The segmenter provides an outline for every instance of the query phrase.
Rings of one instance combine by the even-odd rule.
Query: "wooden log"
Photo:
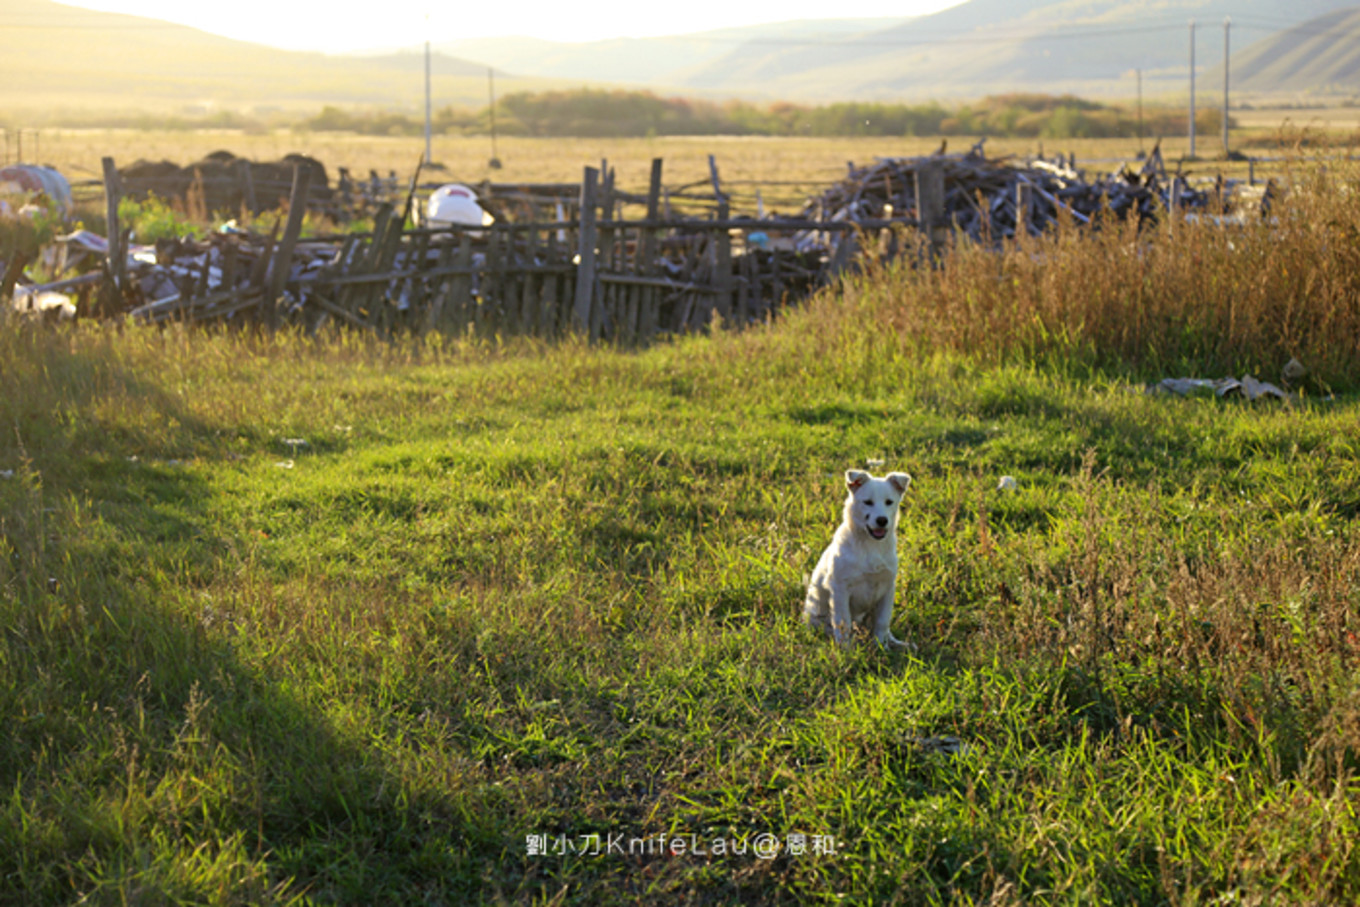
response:
[[[294,165],[292,186],[289,198],[289,209],[286,227],[274,257],[266,282],[267,286],[264,307],[265,323],[271,332],[276,331],[280,323],[279,299],[290,276],[294,248],[301,230],[311,178],[311,168]]]
[[[25,288],[25,292],[35,295],[47,292],[66,292],[73,289],[82,288],[98,283],[106,279],[106,275],[101,271]],[[12,257],[11,262],[7,264],[7,274],[10,268],[14,268],[12,279],[7,288],[0,294],[0,298],[9,298],[19,274],[27,263],[13,264],[20,259],[17,255]]]

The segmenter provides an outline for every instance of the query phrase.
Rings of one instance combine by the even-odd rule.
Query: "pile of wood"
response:
[[[23,267],[6,269],[17,298],[50,300],[62,293],[79,297],[65,311],[158,323],[254,320],[272,329],[288,323],[313,331],[329,321],[387,336],[431,331],[488,337],[522,334],[552,338],[570,332],[626,344],[649,341],[659,334],[704,331],[716,323],[738,326],[764,322],[854,265],[857,242],[877,230],[881,255],[902,252],[895,227],[911,228],[932,247],[954,234],[994,243],[1023,231],[1036,234],[1063,220],[1093,224],[1102,210],[1142,220],[1157,217],[1169,207],[1220,209],[1214,193],[1189,188],[1179,176],[1167,174],[1157,152],[1140,168],[1089,181],[1071,160],[1019,162],[986,158],[980,145],[963,154],[879,160],[851,171],[794,217],[753,218],[731,215],[713,165],[711,210],[681,215],[670,211],[657,159],[646,195],[617,190],[611,170],[587,167],[581,184],[481,185],[477,201],[497,217],[493,225],[404,228],[415,207],[419,172],[393,202],[378,200],[372,233],[301,237],[314,179],[329,193],[324,169],[298,158],[288,175],[287,225],[277,220],[270,235],[241,231],[230,223],[205,238],[128,247],[129,233],[118,228],[118,170],[105,158],[110,237],[72,234],[57,266],[95,255],[100,270],[38,286],[19,278]],[[127,191],[145,191],[146,169],[123,170]],[[217,155],[209,157],[238,175],[255,173],[250,163]],[[204,190],[212,183],[198,167],[192,179]],[[375,196],[392,192],[374,176]]]
[[[307,169],[310,175],[310,188],[307,198],[307,208],[342,219],[348,216],[348,206],[342,205],[338,194],[332,190],[324,165],[313,158],[299,154],[289,154],[279,161],[261,162],[239,157],[227,151],[218,151],[184,167],[166,160],[156,162],[141,160],[118,171],[123,195],[140,201],[152,196],[203,216],[235,217],[243,213],[256,214],[277,209],[288,200],[295,166]]]
[[[566,297],[574,268],[571,248],[525,230],[402,230],[403,212],[385,204],[378,210],[373,233],[303,239],[249,234],[215,234],[202,241],[185,240],[157,245],[155,256],[135,254],[129,264],[127,315],[148,324],[170,321],[206,322],[226,320],[246,311],[267,325],[294,324],[313,330],[330,321],[382,334],[435,330],[491,336],[500,333],[556,334],[565,329],[563,306],[552,303]]]
[[[1171,207],[1182,209],[1208,209],[1215,205],[1214,193],[1191,188],[1179,174],[1168,174],[1157,148],[1139,168],[1126,167],[1113,174],[1091,178],[1070,159],[1015,161],[1009,158],[987,158],[980,142],[968,152],[911,158],[879,158],[867,166],[851,166],[848,175],[805,206],[802,217],[811,220],[862,222],[893,221],[919,227],[953,228],[978,241],[995,241],[1016,236],[1022,229],[1034,236],[1052,228],[1063,215],[1080,224],[1091,224],[1106,207],[1119,218],[1154,219]],[[922,177],[932,172],[942,177],[943,196],[933,199],[918,198]],[[1221,194],[1232,187],[1218,186]]]

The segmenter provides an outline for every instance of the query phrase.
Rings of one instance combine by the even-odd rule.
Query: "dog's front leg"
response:
[[[881,646],[888,648],[907,648],[915,651],[915,646],[894,637],[890,630],[890,626],[894,608],[894,587],[890,586],[887,592],[877,605],[874,624],[874,636]]]
[[[853,631],[851,619],[849,590],[845,584],[833,581],[830,587],[831,603],[831,624],[833,636],[837,644],[847,647],[853,643]]]

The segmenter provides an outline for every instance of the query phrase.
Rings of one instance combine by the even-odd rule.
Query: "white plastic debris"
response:
[[[1260,381],[1249,374],[1240,380],[1230,377],[1215,379],[1169,378],[1149,387],[1149,393],[1172,393],[1182,396],[1189,396],[1201,391],[1210,392],[1219,397],[1240,396],[1251,402],[1264,397],[1271,397],[1282,400],[1289,400],[1289,395],[1274,384]]]
[[[425,213],[425,221],[428,226],[437,227],[454,225],[473,226],[489,226],[495,219],[478,204],[475,192],[466,186],[458,184],[447,184],[436,189],[428,198]]]
[[[1018,486],[1016,480],[1011,475],[1003,475],[1000,478],[997,488],[1000,491],[1012,491],[1016,490]]]
[[[54,317],[61,321],[73,320],[76,316],[76,307],[70,296],[62,293],[49,291],[35,292],[29,288],[16,286],[13,291],[12,306],[16,312],[30,313]]]

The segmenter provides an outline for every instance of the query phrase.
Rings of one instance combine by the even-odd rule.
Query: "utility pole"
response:
[[[1224,24],[1224,58],[1222,128],[1222,142],[1225,159],[1229,153],[1229,65],[1230,57],[1230,17],[1225,17]]]
[[[502,165],[497,154],[496,117],[496,103],[494,85],[494,69],[488,66],[488,84],[490,128],[492,148],[492,157],[488,166],[492,169],[500,169]]]
[[[1136,69],[1137,87],[1137,128],[1140,154],[1143,150],[1143,104],[1142,87],[1141,68]]]
[[[1191,19],[1189,25],[1190,40],[1189,51],[1189,84],[1190,88],[1188,137],[1189,141],[1189,156],[1192,160],[1196,155],[1195,90],[1195,21]]]
[[[426,18],[427,26],[427,39],[425,43],[425,68],[424,72],[425,80],[425,146],[424,159],[427,164],[432,163],[431,140],[431,47],[428,38],[428,14]]]

